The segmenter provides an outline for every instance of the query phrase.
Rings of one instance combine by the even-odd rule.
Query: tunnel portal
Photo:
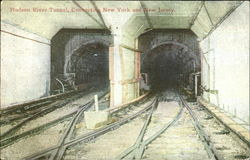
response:
[[[109,64],[108,57],[109,47],[113,42],[112,37],[109,31],[103,30],[92,30],[66,29],[62,29],[52,38],[51,47],[51,94],[55,94],[67,91],[68,90],[81,90],[85,89],[89,87],[108,87],[108,80]]]
[[[192,32],[185,30],[154,30],[142,35],[139,39],[139,46],[143,53],[141,56],[141,73],[147,73],[148,85],[153,89],[163,89],[167,87],[174,87],[181,84],[186,85],[190,85],[189,78],[192,74],[199,73],[200,71],[200,54],[199,50],[197,46],[197,42],[196,38]],[[192,88],[195,86],[189,86]]]
[[[162,88],[160,87],[175,86],[179,83],[178,82],[179,78],[181,74],[187,74],[198,71],[197,70],[198,64],[199,64],[195,55],[181,47],[173,44],[166,44],[159,46],[151,50],[145,56],[142,63],[142,72],[148,73],[149,75],[149,82],[152,86],[153,87]]]
[[[99,82],[105,82],[107,85],[108,81],[108,46],[105,45],[100,43],[90,43],[92,44],[85,45],[81,47],[72,54],[67,66],[67,73],[75,73],[75,85],[79,85],[84,83]]]

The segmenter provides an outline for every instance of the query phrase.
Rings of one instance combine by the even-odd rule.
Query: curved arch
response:
[[[170,44],[179,46],[185,49],[184,51],[187,52],[188,51],[195,56],[198,56],[193,52],[194,51],[190,49],[186,44],[174,41],[165,41],[160,43],[159,43],[152,45],[152,46],[149,51],[149,52],[156,48],[161,46],[164,45],[169,45]]]
[[[80,51],[88,46],[96,44],[101,46],[104,47],[108,47],[111,43],[109,41],[101,40],[91,40],[93,41],[89,41],[82,44],[81,46],[74,50],[72,52],[66,60],[65,63],[66,64],[65,73],[67,73],[69,67],[70,68],[72,66],[71,61],[72,61],[72,57],[78,53],[80,54],[81,53]]]
[[[184,49],[184,52],[188,52],[191,56],[192,54],[192,58],[196,59],[195,60],[196,65],[200,65],[199,61],[198,54],[195,54],[191,48],[190,50],[190,47],[183,43],[178,42],[174,41],[163,41],[165,42],[161,42],[153,45],[152,46],[148,52],[144,54],[146,55],[145,56],[151,52],[153,50],[159,47],[164,45],[168,45],[170,44],[178,46]],[[143,57],[142,59],[144,59]]]
[[[156,44],[152,45],[152,47],[150,49],[152,50],[162,45],[172,44],[175,45],[180,46],[188,50],[190,48],[188,46],[182,43],[181,43],[174,41],[166,41]]]
[[[104,47],[108,47],[110,44],[110,42],[101,41],[97,40],[92,40],[94,41],[89,41],[85,43],[84,43],[79,47],[73,51],[70,55],[70,57],[71,57],[79,51],[83,49],[87,46],[90,46],[96,44]]]
[[[80,49],[88,45],[95,44],[100,44],[104,46],[108,46],[112,43],[111,42],[104,40],[99,39],[97,40],[93,40],[83,43],[81,46],[74,50],[73,51],[70,55],[71,56],[73,54],[75,54],[73,53]]]
[[[72,52],[67,60],[66,64],[65,77],[69,77],[67,78],[73,80],[75,85],[77,85],[85,83],[89,83],[94,79],[96,79],[96,77],[100,76],[104,79],[108,73],[108,65],[106,65],[108,61],[108,45],[106,45],[110,43],[103,43],[99,41],[88,41],[82,45]]]
[[[141,59],[142,60],[141,63],[142,66],[147,63],[152,63],[156,57],[157,57],[161,54],[156,54],[158,53],[157,48],[159,48],[170,45],[176,46],[175,48],[177,49],[176,56],[176,63],[183,63],[184,66],[191,66],[189,65],[195,66],[192,68],[196,68],[193,70],[199,70],[200,66],[199,53],[196,53],[191,50],[190,47],[185,44],[179,42],[173,41],[163,41],[165,42],[158,43],[151,46],[149,50],[145,53]],[[178,50],[180,51],[177,51]]]

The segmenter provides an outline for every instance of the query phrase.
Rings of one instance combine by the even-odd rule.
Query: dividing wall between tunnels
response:
[[[140,55],[141,53],[139,51],[134,49],[127,46],[119,45],[118,47],[120,52],[116,53],[114,51],[114,47],[110,47],[109,55],[109,59],[110,69],[109,75],[111,90],[111,107],[113,107],[120,104],[128,102],[138,97],[139,95],[139,86],[140,66]],[[113,85],[121,85],[121,89],[122,93],[118,93],[121,94],[121,100],[120,102],[116,104],[115,101],[115,97],[117,93],[115,91],[115,86]],[[117,72],[117,69],[121,71],[120,80],[117,81],[115,78],[115,73],[113,72]],[[117,59],[115,54],[119,54],[120,62],[120,68],[116,68],[118,67],[114,65],[116,63]]]
[[[249,2],[246,1],[240,6],[228,17],[223,22],[219,27],[215,30],[205,39],[200,42],[200,47],[202,51],[202,55],[201,59],[202,63],[202,85],[210,90],[203,93],[203,98],[227,112],[249,124],[249,55]]]
[[[50,42],[49,40],[35,34],[22,29],[10,24],[1,21],[1,108],[5,108],[11,105],[16,104],[22,103],[43,97],[48,96],[50,87]]]

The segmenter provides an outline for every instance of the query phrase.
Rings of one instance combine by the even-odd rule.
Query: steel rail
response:
[[[116,158],[118,159],[122,159],[123,158],[133,151],[134,151],[135,148],[139,148],[141,144],[143,141],[143,139],[145,135],[147,128],[150,123],[151,118],[154,110],[158,104],[158,97],[156,100],[155,106],[154,104],[148,116],[147,117],[146,121],[145,121],[143,126],[139,134],[139,135],[136,140],[133,146],[127,149],[122,153],[120,157]]]
[[[9,137],[5,139],[0,140],[0,149],[4,148],[10,145],[11,143],[12,145],[15,141],[25,137],[32,134],[33,135],[56,124],[57,123],[67,120],[67,119],[78,112],[78,110],[85,106],[87,104],[91,102],[88,102],[84,105],[79,106],[77,110],[65,115],[50,122],[44,124],[35,128],[31,129],[20,134]]]
[[[155,102],[154,100],[153,102],[143,109],[132,115],[117,122],[113,123],[110,125],[93,132],[90,133],[82,136],[73,140],[72,140],[69,142],[64,144],[67,145],[69,147],[84,140],[87,140],[88,143],[88,140],[92,140],[92,138],[97,138],[95,137],[103,134],[107,132],[107,131],[114,130],[118,128],[122,125],[132,120],[143,113],[149,110]]]
[[[173,120],[167,124],[161,129],[152,136],[148,138],[148,139],[144,141],[139,145],[136,143],[123,152],[115,159],[120,160],[126,157],[127,157],[138,160],[142,159],[143,154],[147,145],[151,143],[154,140],[161,134],[167,130],[170,126],[180,118],[184,107],[187,109],[193,120],[194,124],[194,126],[198,134],[204,145],[209,157],[214,160],[224,160],[224,158],[220,155],[218,153],[214,147],[212,143],[210,143],[209,137],[208,137],[203,129],[200,124],[198,120],[198,119],[182,96],[179,96],[182,103],[182,106],[184,106]]]
[[[30,121],[37,118],[38,117],[42,115],[47,114],[55,110],[56,109],[61,107],[64,106],[72,101],[72,100],[77,99],[80,97],[79,95],[72,98],[73,97],[71,97],[65,101],[60,102],[56,104],[49,106],[45,106],[47,107],[43,108],[38,112],[37,112],[34,114],[26,118],[20,122],[16,125],[11,128],[5,132],[0,134],[0,138],[3,139],[5,137],[9,137],[11,136],[19,129],[24,125]],[[86,94],[85,92],[84,94]]]
[[[136,143],[123,152],[118,156],[114,159],[119,160],[120,160],[126,157],[130,156],[131,159],[135,159],[138,160],[142,159],[143,154],[147,145],[149,144],[162,134],[164,132],[174,123],[180,118],[182,113],[183,113],[183,107],[181,107],[180,111],[178,113],[172,121],[171,121],[165,125],[153,135],[144,141],[142,142],[139,143],[141,144]]]
[[[54,102],[50,101],[45,101],[41,103],[35,104],[28,106],[23,107],[17,110],[16,112],[18,112],[21,113],[21,114],[22,115],[18,114],[13,116],[7,115],[8,116],[4,115],[8,118],[5,118],[1,117],[0,124],[0,126],[2,126],[17,120],[22,119],[30,115],[31,114],[33,114],[37,112],[37,108],[44,107],[48,106],[49,105]],[[26,113],[22,113],[20,112],[24,112]]]
[[[208,113],[213,117],[221,124],[226,128],[229,130],[240,139],[250,148],[250,141],[249,141],[243,136],[234,130],[227,124],[222,120],[221,120],[219,116],[214,113],[205,106],[204,101],[203,103],[201,99],[197,101],[199,102],[198,103],[201,109],[206,110],[207,114]]]
[[[214,160],[224,160],[224,159],[217,151],[211,142],[209,137],[208,136],[205,132],[200,123],[197,117],[185,100],[184,101],[183,97],[180,97],[185,107],[189,112],[189,113],[191,116],[193,120],[196,131],[198,134],[203,143],[205,148],[207,152],[209,157]]]
[[[152,136],[149,138],[145,140],[136,153],[135,158],[137,159],[141,159],[145,150],[147,145],[151,143],[153,141],[163,133],[177,121],[181,116],[183,112],[183,108],[182,106],[179,112],[174,119],[167,124],[161,129]]]
[[[61,146],[62,146],[65,141],[66,138],[72,134],[74,127],[82,113],[90,107],[91,107],[91,106],[94,102],[94,100],[90,100],[90,101],[80,107],[79,108],[77,112],[75,114],[67,128],[62,137],[60,138],[59,143],[56,147],[52,147],[52,148],[45,149],[45,153],[48,150],[52,152],[50,156],[51,158],[56,156],[58,151],[60,151]],[[105,96],[107,92],[106,92],[103,94],[99,96],[101,97]],[[33,159],[37,159],[35,158],[30,158]],[[40,152],[37,153],[40,154]]]
[[[132,115],[128,117],[124,118],[119,121],[113,123],[107,126],[85,134],[79,137],[64,143],[62,146],[63,146],[63,150],[61,151],[65,151],[67,148],[82,142],[84,142],[86,143],[108,132],[114,130],[118,128],[122,125],[134,119],[143,113],[149,110],[154,103],[154,100],[153,102],[143,109]],[[62,147],[59,145],[55,145],[57,146],[50,147],[44,150],[26,157],[22,159],[25,160],[33,160],[41,158],[47,156],[60,147]]]
[[[19,108],[16,108],[16,111],[14,111],[19,113],[11,117],[11,115],[9,115],[10,117],[9,119],[7,114],[7,118],[5,118],[1,117],[0,124],[2,126],[17,120],[30,117],[35,114],[47,107],[47,108],[55,106],[61,107],[60,106],[64,105],[62,97],[69,96],[65,98],[69,100],[70,101],[66,102],[66,103],[70,102],[71,99],[76,99],[80,97],[79,95],[82,95],[84,93],[85,95],[85,92],[81,93],[77,92],[73,92],[70,94],[74,93],[73,95],[68,95],[70,93],[67,93],[67,95],[61,95],[63,96],[55,98],[55,100],[57,99],[60,101],[54,104],[52,100],[48,100],[43,102],[35,103],[30,105],[26,105]],[[75,94],[78,93],[80,94],[78,95]],[[12,113],[14,112],[12,109]],[[7,113],[9,114],[11,113]],[[3,114],[2,116],[4,116]]]
[[[61,158],[63,157],[65,150],[70,146],[63,146],[63,147],[59,155],[56,159],[57,160],[63,159]],[[88,141],[90,141],[96,138],[97,137],[93,137],[93,134],[91,138],[90,136],[87,140]],[[111,130],[115,130],[114,129],[119,127],[121,124],[117,125],[119,126],[116,125],[111,128]],[[97,135],[98,136],[99,136],[107,132],[102,132]],[[150,108],[155,101],[153,101],[153,102],[150,106],[149,104]],[[109,129],[110,129],[110,127],[106,128]],[[154,108],[153,106],[152,108]],[[137,115],[139,115],[138,113]],[[76,142],[78,142],[77,140]]]
[[[26,136],[30,135],[34,135],[40,132],[45,130],[46,129],[51,127],[60,122],[66,121],[66,120],[74,114],[78,112],[77,111],[73,111],[75,112],[72,112],[55,120],[52,121],[37,127],[24,132],[18,135],[12,136],[2,140],[0,140],[0,149],[2,149],[12,144],[18,140],[19,140],[26,137]]]
[[[62,145],[60,150],[56,152],[58,153],[57,154],[56,156],[54,151],[54,154],[51,155],[49,160],[61,160],[65,152],[68,147],[66,146],[64,146]],[[114,113],[116,112],[111,112]],[[69,136],[68,139],[69,141]],[[92,137],[91,139],[93,139]]]
[[[63,155],[61,154],[61,150],[63,150],[63,145],[67,138],[72,135],[73,130],[75,125],[77,122],[79,118],[86,109],[90,107],[93,103],[95,101],[93,101],[87,105],[76,113],[74,117],[72,119],[69,126],[68,127],[62,138],[61,138],[59,142],[59,146],[50,156],[49,160],[58,159],[62,159],[57,157],[62,157]]]
[[[40,106],[42,104],[47,102],[45,101],[51,101],[56,99],[60,99],[66,96],[71,96],[73,94],[74,96],[76,92],[77,93],[80,91],[69,91],[64,93],[53,95],[46,97],[34,100],[27,102],[21,103],[23,104],[18,104],[11,106],[7,107],[9,108],[4,109],[0,109],[0,116],[8,115],[16,112],[17,113],[22,111],[23,109],[24,111],[31,108],[35,108]]]
[[[74,129],[74,127],[76,124],[81,115],[83,115],[83,112],[89,108],[94,104],[94,100],[91,100],[90,102],[86,104],[80,109],[78,111],[74,116],[71,121],[69,126],[68,127],[66,131],[62,137],[59,142],[59,146],[61,146],[55,150],[50,156],[49,160],[61,160],[65,151],[65,147],[63,147],[63,144],[68,141],[69,141],[69,140],[72,136]],[[101,100],[108,92],[105,92],[105,93],[98,96]]]
[[[56,105],[60,102],[66,99],[75,99],[79,97],[82,95],[86,94],[86,91],[75,91],[73,92],[66,92],[57,96],[52,96],[47,99],[44,99],[37,102],[33,102],[32,104],[26,104],[28,105],[22,104],[24,105],[14,109],[10,109],[10,112],[4,111],[1,112],[5,112],[7,113],[2,113],[0,123],[0,125],[22,118],[23,116],[27,117],[28,115],[37,113],[38,112],[42,109],[48,106],[55,105]],[[56,104],[55,103],[54,105],[55,101],[59,101]],[[4,118],[5,117],[7,118]]]

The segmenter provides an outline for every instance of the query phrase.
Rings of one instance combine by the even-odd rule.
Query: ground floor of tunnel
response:
[[[155,159],[166,159],[170,160],[183,159],[201,160],[206,159],[211,159],[213,156],[229,160],[249,159],[249,146],[225,125],[216,119],[214,115],[207,111],[203,105],[195,101],[188,102],[188,95],[183,92],[173,89],[168,88],[159,92],[149,94],[138,101],[121,107],[117,110],[110,110],[110,115],[109,120],[104,123],[100,124],[94,129],[88,129],[86,125],[86,120],[84,117],[84,111],[95,111],[94,103],[90,103],[94,95],[99,95],[100,99],[99,104],[100,110],[107,110],[109,105],[109,94],[103,89],[92,88],[91,90],[71,94],[63,98],[43,106],[42,108],[29,108],[27,112],[31,115],[38,115],[24,123],[25,118],[21,117],[21,113],[6,115],[1,119],[1,132],[9,134],[1,134],[1,159],[49,159],[49,158],[70,160],[74,159],[93,160],[131,159],[135,158],[152,160]],[[6,120],[11,118],[17,118],[9,122]],[[50,109],[39,115],[37,114],[47,109]],[[59,107],[56,110],[55,106]]]

